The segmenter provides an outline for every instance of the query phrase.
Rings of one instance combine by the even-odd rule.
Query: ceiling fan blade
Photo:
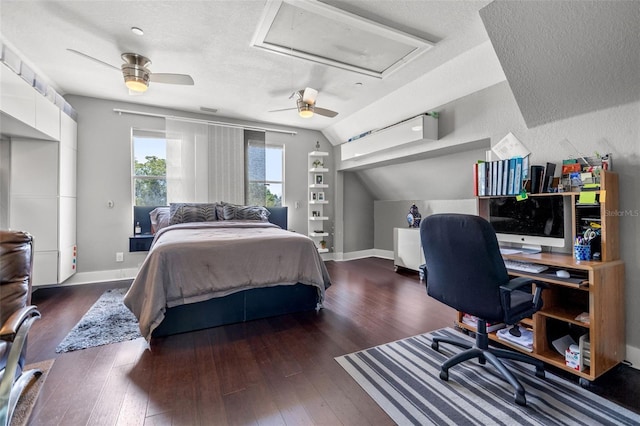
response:
[[[280,109],[267,111],[270,112],[279,112],[286,111],[297,110],[297,108],[287,108],[283,109]]]
[[[173,84],[186,85],[194,85],[194,79],[189,75],[183,74],[161,73],[152,73],[150,77],[150,81],[157,83]]]
[[[322,108],[316,107],[314,107],[314,111],[316,114],[331,118],[332,118],[338,115],[338,113],[334,111]]]
[[[67,48],[68,51],[76,54],[93,61],[97,63],[114,69],[121,72],[121,68],[115,66],[96,58],[82,52],[78,51],[74,49]]]
[[[310,105],[314,105],[318,92],[317,90],[308,87],[306,88],[305,88],[303,93],[302,96],[302,100],[306,103]]]

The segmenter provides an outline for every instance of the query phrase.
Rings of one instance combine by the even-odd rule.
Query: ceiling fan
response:
[[[299,90],[293,93],[289,98],[290,99],[296,96],[296,108],[289,108],[270,111],[273,112],[292,110],[297,109],[300,116],[304,118],[309,118],[316,114],[331,118],[335,117],[338,113],[334,111],[322,108],[316,106],[316,98],[318,94],[318,90],[308,87],[303,90]]]
[[[79,51],[72,49],[67,50],[98,63],[122,72],[126,86],[132,91],[137,92],[145,92],[149,86],[149,82],[170,84],[189,85],[195,85],[191,76],[185,74],[163,73],[152,73],[148,67],[152,63],[149,59],[139,54],[133,53],[123,53],[121,56],[124,62],[119,68],[101,60]]]

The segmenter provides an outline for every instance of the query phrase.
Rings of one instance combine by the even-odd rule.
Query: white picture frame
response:
[[[310,199],[311,201],[315,201],[319,198],[317,198],[317,193],[315,192],[311,192],[310,195]]]
[[[320,201],[325,201],[325,196],[324,192],[318,192],[317,195],[317,200]]]
[[[320,185],[324,184],[324,178],[323,174],[315,174],[314,179],[315,184]]]

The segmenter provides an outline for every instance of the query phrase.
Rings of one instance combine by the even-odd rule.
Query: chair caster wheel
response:
[[[481,365],[485,365],[486,363],[486,358],[485,358],[481,356],[479,356],[478,359],[479,364]]]
[[[524,395],[516,394],[515,397],[515,403],[521,406],[526,406],[526,399]]]
[[[589,389],[591,382],[586,379],[582,378],[579,378],[579,384],[582,388],[587,389]]]
[[[544,369],[540,368],[536,368],[535,375],[536,377],[544,379],[545,377],[545,373]]]
[[[448,381],[449,375],[448,376],[448,371],[441,370],[440,375],[439,374],[440,379],[444,381]]]
[[[432,349],[436,351],[440,350],[439,349],[439,345],[438,342],[434,341],[433,341],[431,345]]]

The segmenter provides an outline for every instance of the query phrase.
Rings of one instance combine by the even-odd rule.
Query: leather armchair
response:
[[[35,320],[39,318],[40,314],[36,307],[31,305],[31,290],[33,263],[33,239],[31,235],[25,232],[0,230],[0,426],[5,426],[9,424],[19,397],[26,386],[33,378],[38,377],[43,373],[39,370],[23,371],[26,353],[26,343],[28,331]]]

